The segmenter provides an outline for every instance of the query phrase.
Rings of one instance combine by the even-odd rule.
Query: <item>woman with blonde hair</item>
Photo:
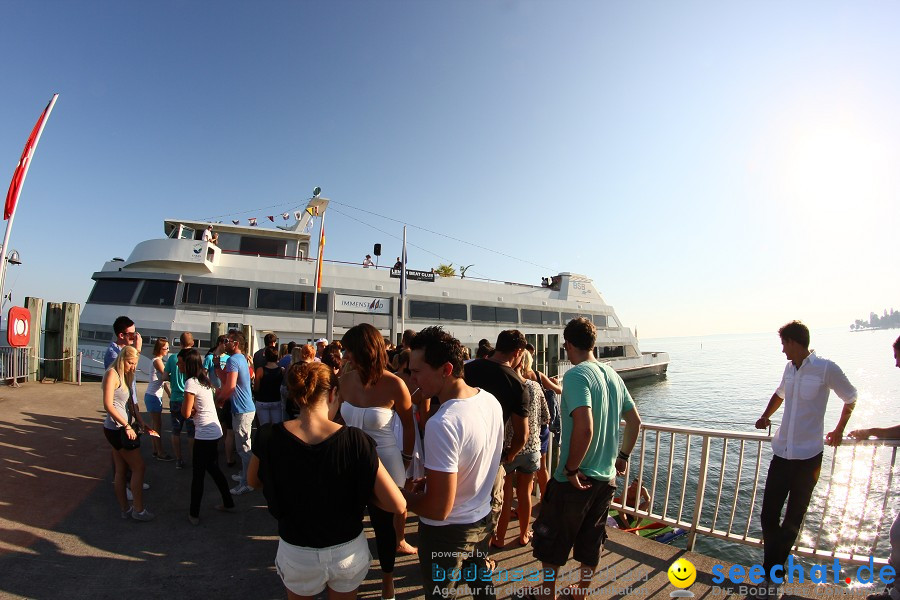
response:
[[[333,421],[339,406],[337,378],[329,367],[320,362],[292,364],[285,375],[289,396],[299,409],[297,419],[262,426],[258,432],[248,473],[249,485],[262,488],[270,513],[278,520],[279,542],[275,566],[291,600],[315,597],[327,587],[329,600],[356,599],[358,587],[366,577],[371,559],[363,527],[363,513],[370,500],[388,513],[406,511],[405,500],[378,457],[373,441],[359,429],[340,425]]]
[[[131,426],[134,408],[130,395],[133,379],[139,356],[137,350],[132,346],[124,346],[116,359],[105,373],[102,382],[102,392],[103,406],[107,413],[104,423],[104,433],[111,446],[115,470],[114,488],[123,519],[132,518],[139,521],[149,521],[155,517],[144,506],[142,497],[145,465],[140,453],[138,433]],[[129,507],[126,492],[126,475],[129,468],[131,472],[131,489],[133,496],[133,506]]]
[[[380,332],[371,324],[359,324],[348,330],[342,340],[345,353],[345,361],[352,368],[343,370],[340,378],[342,403],[340,412],[345,424],[360,428],[375,440],[378,455],[397,487],[403,488],[407,479],[406,470],[412,461],[415,441],[411,397],[405,383],[387,369],[387,357],[384,339]],[[375,534],[382,575],[382,598],[389,599],[394,597],[393,571],[398,545],[393,515],[371,505],[369,512]],[[394,418],[399,418],[402,425],[402,450],[398,446],[393,427]],[[405,519],[405,511],[397,513],[397,519]],[[326,363],[327,353],[322,358]]]
[[[518,477],[515,485],[518,502],[517,515],[520,527],[519,538],[519,546],[527,546],[532,535],[529,525],[531,514],[531,494],[533,481],[540,464],[540,425],[549,423],[549,413],[542,387],[536,382],[527,377],[527,373],[531,372],[532,354],[525,349],[516,370],[524,379],[529,400],[527,406],[529,430],[525,445],[512,461],[505,465],[506,472],[503,503],[494,538],[491,542],[492,547],[499,548],[505,547],[505,537],[511,514],[512,494],[516,473]],[[512,428],[507,429],[505,446],[509,445],[512,435]]]

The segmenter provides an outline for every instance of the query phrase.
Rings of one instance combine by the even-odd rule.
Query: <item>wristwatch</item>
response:
[[[579,467],[577,467],[573,470],[568,469],[568,467],[564,465],[564,471],[567,477],[570,477],[576,475],[579,471]]]

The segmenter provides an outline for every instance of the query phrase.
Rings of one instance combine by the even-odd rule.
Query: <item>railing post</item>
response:
[[[77,383],[80,386],[82,383],[82,377],[83,355],[83,351],[79,351],[78,360]]]
[[[695,542],[697,530],[701,516],[705,490],[709,452],[711,441],[709,435],[704,435],[703,438],[700,466],[698,476],[698,487],[695,499],[694,511],[691,528],[688,534],[686,548],[689,551],[693,551]]]

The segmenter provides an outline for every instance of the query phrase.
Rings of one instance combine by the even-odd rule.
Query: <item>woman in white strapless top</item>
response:
[[[397,486],[402,489],[406,480],[406,472],[400,450],[394,432],[394,421],[397,415],[393,409],[381,407],[358,407],[345,400],[341,405],[340,412],[345,424],[354,427],[361,429],[371,437],[376,443],[376,451],[386,469]]]
[[[405,384],[395,375],[386,370],[387,358],[384,340],[380,332],[370,324],[360,324],[347,331],[342,340],[345,351],[344,366],[340,379],[341,415],[348,426],[358,427],[370,435],[376,442],[376,450],[382,462],[400,489],[405,484],[407,467],[412,457],[415,439],[410,396]],[[376,539],[382,573],[382,598],[394,598],[393,569],[398,547],[397,527],[392,514],[370,504],[369,513]],[[393,429],[394,418],[399,418],[403,427],[403,448],[398,448]],[[404,542],[400,549],[405,552],[416,550]],[[399,532],[406,517],[405,513],[396,517],[401,520]]]

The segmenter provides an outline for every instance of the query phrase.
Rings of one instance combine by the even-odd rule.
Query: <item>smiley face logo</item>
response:
[[[673,586],[680,588],[686,588],[692,585],[696,579],[696,570],[693,564],[684,558],[680,558],[671,564],[668,570],[668,577]]]

